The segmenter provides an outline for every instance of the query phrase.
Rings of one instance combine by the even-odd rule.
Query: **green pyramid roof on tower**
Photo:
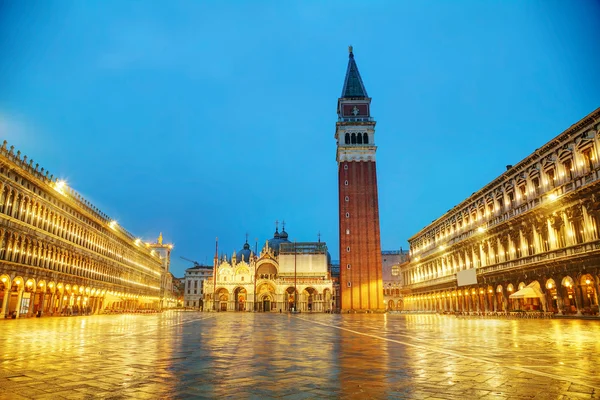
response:
[[[342,93],[342,98],[368,98],[367,92],[362,81],[357,65],[355,61],[353,51],[351,45],[349,48],[349,60]]]

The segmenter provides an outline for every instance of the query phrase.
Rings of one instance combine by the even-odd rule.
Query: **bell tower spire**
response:
[[[379,217],[376,167],[375,122],[370,113],[371,98],[369,98],[356,63],[352,46],[349,46],[349,60],[341,96],[338,100],[338,118],[335,136],[337,144],[336,158],[338,165],[340,259],[341,311],[351,310],[361,312],[372,311],[384,311]]]

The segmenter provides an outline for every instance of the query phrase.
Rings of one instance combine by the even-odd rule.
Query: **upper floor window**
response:
[[[526,201],[527,200],[527,196],[526,185],[524,184],[520,186],[519,185],[519,189],[522,201]]]
[[[507,194],[509,201],[509,205],[512,206],[514,205],[514,195],[513,191],[508,192]]]
[[[568,180],[572,180],[573,178],[573,164],[571,159],[564,161],[563,165],[565,169],[565,173]]]
[[[549,186],[554,188],[555,186],[555,181],[556,177],[555,176],[555,172],[553,168],[551,169],[549,169],[546,173],[548,177],[548,182]]]
[[[582,153],[584,160],[585,163],[588,169],[591,171],[595,168],[593,168],[593,163],[594,159],[592,151],[594,147],[590,147],[586,149],[582,152]]]
[[[363,143],[365,144],[369,144],[369,140],[368,135],[365,131],[365,133],[363,133]]]
[[[345,133],[345,144],[350,144],[350,135],[349,133]]]
[[[533,179],[532,177],[532,185],[533,185],[536,196],[540,194],[539,193],[540,182],[538,177],[534,177]]]

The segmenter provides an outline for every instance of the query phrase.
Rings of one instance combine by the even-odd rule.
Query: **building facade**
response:
[[[0,315],[17,318],[24,316],[69,313],[94,313],[109,308],[119,309],[160,308],[164,263],[159,253],[128,232],[61,181],[55,178],[33,161],[3,142],[0,155]]]
[[[242,250],[235,252],[229,258],[225,255],[215,258],[216,282],[211,278],[204,281],[205,304],[215,311],[237,311],[284,312],[292,311],[309,312],[329,312],[334,309],[333,284],[329,270],[330,257],[325,242],[290,242],[285,227],[281,233],[276,229],[274,237],[266,242],[260,253],[255,255],[246,241]]]
[[[598,232],[600,220],[600,165],[598,158],[600,119],[600,109],[597,109],[515,165],[507,167],[507,171],[409,239],[411,260],[403,269],[405,308],[411,310],[469,312],[537,310],[562,314],[583,314],[598,315],[598,299],[600,268],[600,241]],[[516,292],[528,286],[532,289],[524,298],[516,298]]]
[[[204,306],[204,281],[207,279],[212,277],[213,273],[213,266],[195,265],[194,267],[186,269],[184,279],[184,307],[189,308],[193,308],[203,310]]]
[[[376,168],[375,121],[371,116],[370,109],[371,100],[368,96],[357,67],[352,49],[350,46],[348,67],[341,96],[338,100],[336,130],[335,137],[337,145],[336,159],[338,166],[340,255],[341,272],[340,277],[341,301],[341,311],[384,311],[383,296],[380,233]]]
[[[398,251],[382,251],[382,269],[383,291],[384,304],[386,305],[386,311],[404,311],[403,298],[401,294],[401,289],[403,286],[403,281],[401,271],[401,269],[408,260],[408,251],[396,250]]]
[[[181,278],[176,277],[171,273],[173,285],[173,294],[176,300],[176,307],[183,307],[184,305],[185,282],[185,277]]]
[[[161,232],[155,243],[146,243],[146,246],[158,253],[159,256],[162,262],[160,298],[160,304],[162,309],[177,307],[177,299],[174,291],[173,280],[173,276],[170,272],[170,255],[174,245],[163,243],[163,237]]]

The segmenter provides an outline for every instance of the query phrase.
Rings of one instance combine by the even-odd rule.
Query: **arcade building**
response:
[[[401,266],[405,310],[422,311],[482,313],[520,311],[538,311],[556,314],[599,315],[600,249],[600,170],[599,153],[600,109],[597,109],[539,148],[517,164],[508,166],[505,172],[410,238],[410,262]],[[472,279],[460,280],[470,274]]]
[[[0,316],[8,318],[66,314],[90,314],[110,310],[160,309],[174,303],[169,263],[171,244],[162,244],[162,234],[156,243],[145,243],[127,231],[62,181],[56,179],[31,159],[10,147],[5,140],[0,150]]]

